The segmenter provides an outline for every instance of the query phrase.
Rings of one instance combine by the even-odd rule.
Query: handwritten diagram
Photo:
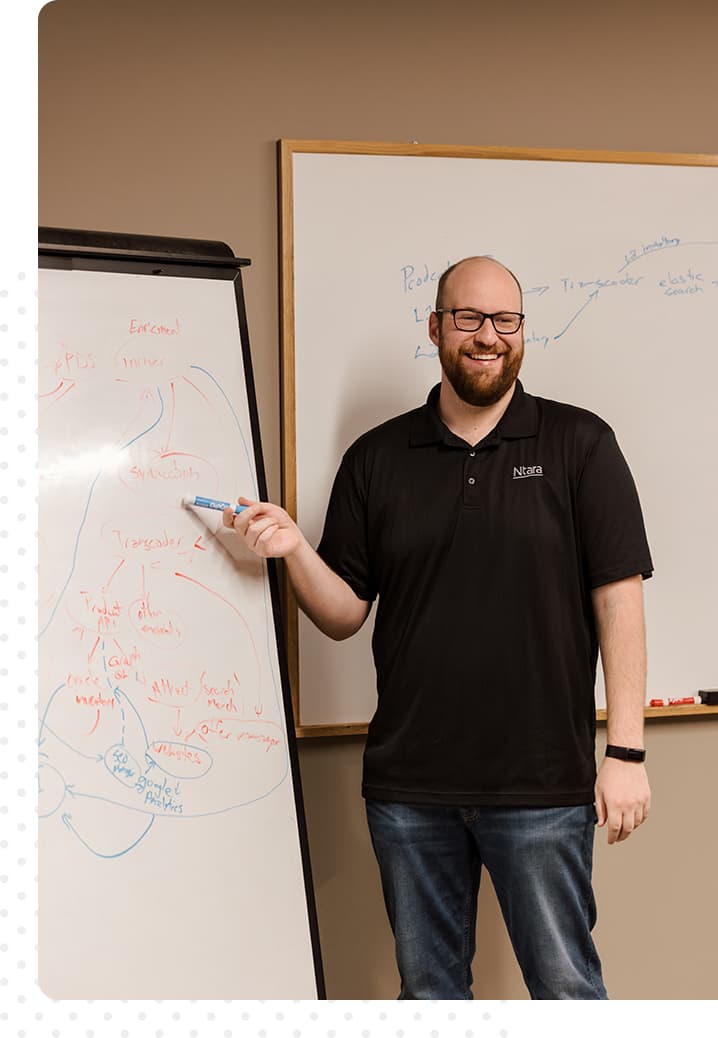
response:
[[[154,825],[235,810],[269,796],[288,776],[288,756],[270,598],[264,562],[244,553],[221,528],[221,516],[184,509],[180,501],[186,492],[222,496],[257,493],[247,405],[236,388],[244,385],[240,339],[212,352],[215,364],[202,363],[219,326],[236,328],[236,314],[223,315],[228,293],[218,297],[217,327],[182,303],[187,290],[175,280],[92,273],[93,319],[78,317],[77,275],[44,271],[40,354],[41,666],[39,809],[42,825],[60,826],[91,853],[107,859],[127,854],[148,837]]]
[[[545,349],[559,341],[576,325],[580,328],[582,315],[614,292],[633,296],[637,308],[646,306],[647,298],[676,300],[713,293],[718,299],[718,240],[695,240],[691,237],[661,234],[626,249],[609,268],[598,273],[562,274],[549,283],[525,286],[523,293],[528,316],[525,329],[526,345],[539,344]],[[408,321],[424,330],[435,300],[437,283],[442,274],[457,258],[433,262],[426,260],[403,263],[399,269],[396,284],[408,304]],[[437,357],[437,349],[421,336],[414,349],[414,359]]]

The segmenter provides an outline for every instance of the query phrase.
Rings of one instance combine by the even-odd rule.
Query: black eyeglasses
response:
[[[436,313],[450,313],[453,317],[454,324],[457,330],[472,332],[480,330],[486,318],[490,319],[495,330],[499,335],[512,334],[518,331],[525,317],[524,313],[508,312],[503,311],[491,314],[486,314],[472,309],[460,308],[437,308]]]

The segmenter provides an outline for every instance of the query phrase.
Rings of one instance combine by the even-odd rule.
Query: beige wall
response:
[[[280,496],[277,235],[275,140],[282,137],[711,153],[718,151],[716,115],[718,10],[714,0],[578,3],[481,0],[368,0],[349,8],[337,0],[115,0],[54,0],[40,16],[40,222],[47,225],[220,239],[254,262],[244,277],[269,492]],[[710,998],[714,993],[715,935],[718,917],[711,879],[718,853],[714,792],[718,787],[715,720],[689,721],[652,722],[646,735],[656,804],[649,824],[626,844],[608,849],[602,833],[596,854],[597,936],[613,998]],[[362,739],[302,743],[300,753],[329,997],[394,998],[396,975],[359,793]],[[481,892],[477,996],[500,998],[526,997],[488,883]]]

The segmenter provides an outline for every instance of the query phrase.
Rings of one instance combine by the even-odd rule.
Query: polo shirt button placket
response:
[[[479,489],[477,477],[469,473],[477,471],[478,458],[476,450],[469,450],[465,456],[465,466],[464,471],[465,481],[464,504],[476,507],[479,503]]]

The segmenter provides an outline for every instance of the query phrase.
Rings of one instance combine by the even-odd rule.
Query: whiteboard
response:
[[[231,532],[221,529],[221,513],[180,507],[183,494],[234,498],[241,492],[257,496],[262,482],[250,372],[245,366],[233,272],[219,276],[161,276],[102,270],[45,269],[40,272],[40,583],[39,950],[41,987],[52,998],[317,998],[318,988],[313,941],[314,915],[299,828],[304,826],[292,738],[289,734],[267,565],[238,546]]]
[[[524,288],[526,356],[520,377],[528,393],[571,403],[598,413],[613,427],[638,486],[657,575],[645,584],[649,657],[648,698],[684,695],[718,682],[718,663],[715,656],[718,504],[715,455],[718,434],[716,313],[718,308],[718,173],[711,157],[603,155],[599,153],[508,153],[495,149],[437,149],[343,143],[283,142],[284,229],[294,253],[285,264],[285,296],[295,303],[285,314],[285,364],[294,370],[293,400],[285,391],[285,440],[295,446],[296,466],[285,470],[285,485],[295,494],[298,522],[314,545],[318,542],[332,481],[343,452],[358,435],[389,417],[419,406],[440,377],[439,362],[426,330],[440,272],[465,255],[495,255],[516,273]],[[372,621],[348,642],[332,643],[299,615],[297,679],[301,726],[308,733],[328,725],[366,724],[377,701],[370,647]],[[596,704],[606,705],[599,673]]]

